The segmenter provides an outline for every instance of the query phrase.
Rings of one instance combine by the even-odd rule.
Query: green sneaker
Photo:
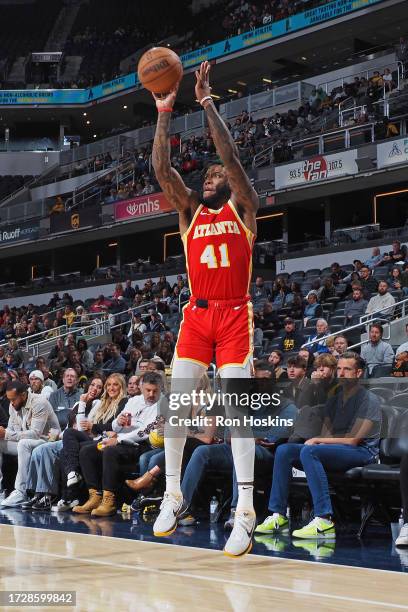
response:
[[[289,544],[289,538],[283,539],[280,535],[276,536],[269,534],[261,535],[253,537],[256,543],[264,545],[268,551],[277,552],[284,552],[288,548]]]
[[[335,538],[335,527],[333,522],[319,517],[315,517],[309,524],[300,529],[292,531],[292,537],[306,539],[314,539],[331,538]]]
[[[257,526],[254,533],[272,534],[277,532],[281,532],[288,531],[289,522],[287,518],[275,512],[273,515],[266,518],[263,523]]]
[[[308,552],[314,559],[319,560],[330,558],[334,554],[336,545],[335,541],[331,541],[327,539],[328,540],[302,541],[293,541],[293,547],[300,548]]]

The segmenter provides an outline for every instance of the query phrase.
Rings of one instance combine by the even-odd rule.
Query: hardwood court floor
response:
[[[342,611],[346,608],[353,611],[408,610],[408,574],[401,573],[254,555],[235,560],[226,557],[219,551],[161,543],[131,540],[0,524],[0,590],[75,590],[77,594],[77,610],[89,612],[107,610],[111,611],[182,612],[189,610],[242,612],[264,610],[295,611],[328,610]],[[1,610],[15,610],[24,608],[5,607]],[[60,610],[64,608],[50,607],[43,610]]]

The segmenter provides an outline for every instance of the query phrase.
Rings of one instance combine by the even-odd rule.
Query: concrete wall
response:
[[[23,151],[17,152],[9,151],[9,152],[0,152],[0,175],[30,175],[37,176],[53,165],[59,163],[59,157],[60,153],[57,151],[42,152],[38,151]]]

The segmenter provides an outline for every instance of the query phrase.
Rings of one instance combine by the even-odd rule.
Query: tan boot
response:
[[[136,479],[132,480],[126,480],[125,482],[128,487],[134,491],[144,490],[148,491],[153,487],[157,480],[157,478],[148,471],[140,477]]]
[[[103,491],[103,498],[101,504],[91,512],[91,517],[104,517],[116,515],[117,510],[115,494],[109,491]]]
[[[88,514],[98,507],[102,502],[102,496],[97,490],[93,489],[89,489],[89,498],[87,502],[81,506],[77,506],[73,508],[73,512],[80,514]]]

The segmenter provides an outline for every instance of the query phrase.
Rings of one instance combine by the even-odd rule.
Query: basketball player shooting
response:
[[[253,346],[252,306],[248,293],[252,267],[252,251],[256,233],[256,214],[259,204],[258,198],[240,162],[238,151],[231,135],[213,103],[209,81],[210,65],[204,61],[196,73],[195,96],[205,111],[217,153],[222,163],[215,163],[207,169],[201,195],[188,188],[178,173],[171,165],[169,131],[171,114],[179,86],[163,97],[153,94],[158,112],[158,117],[153,149],[153,163],[157,179],[167,199],[179,213],[179,228],[185,251],[191,295],[188,305],[183,309],[183,318],[175,351],[172,373],[172,392],[192,392],[211,362],[215,351],[217,367],[222,379],[250,378]],[[226,555],[236,557],[249,552],[256,523],[253,501],[254,441],[251,435],[244,437],[231,430],[231,443],[239,493],[233,529],[224,549]],[[186,511],[180,486],[181,465],[187,430],[182,426],[175,428],[165,423],[166,490],[159,514],[153,527],[155,536],[168,536],[176,530],[178,518]]]

